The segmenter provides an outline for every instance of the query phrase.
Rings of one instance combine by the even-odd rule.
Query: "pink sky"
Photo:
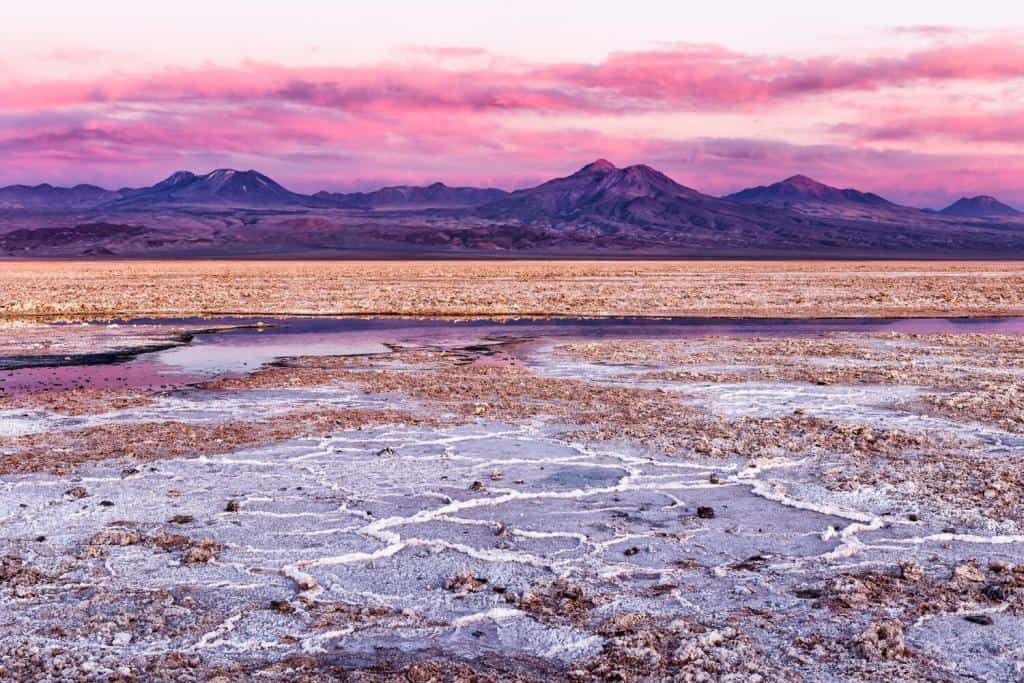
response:
[[[25,8],[6,18],[8,36],[0,48],[0,184],[92,182],[114,187],[149,184],[178,169],[257,168],[297,191],[364,189],[385,184],[443,182],[514,188],[566,173],[596,157],[657,166],[682,183],[715,195],[805,172],[829,184],[867,189],[906,203],[936,207],[964,194],[990,193],[1024,208],[1024,11],[998,3],[936,3],[927,17],[872,0],[862,3],[856,23],[811,3],[783,0],[768,11],[725,0],[695,16],[688,3],[635,0],[627,13],[572,0],[561,3],[378,2],[371,7],[303,0],[283,10],[278,2],[219,2],[215,11],[187,0],[160,14],[112,0],[96,0],[86,14],[73,3],[48,4],[44,15]]]

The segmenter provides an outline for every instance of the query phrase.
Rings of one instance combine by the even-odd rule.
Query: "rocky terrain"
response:
[[[1020,385],[1024,362],[1018,335],[989,332],[920,333],[845,331],[795,333],[737,323],[732,334],[703,335],[689,323],[645,330],[598,320],[589,327],[473,325],[412,320],[368,328],[339,326],[333,336],[288,320],[207,334],[193,323],[93,325],[16,324],[5,347],[7,390],[0,404],[0,672],[14,680],[578,680],[1018,680],[1023,674],[1024,514],[1018,457],[1024,448]],[[97,386],[77,373],[82,357],[120,349],[120,385]],[[14,381],[56,350],[68,354],[46,387]],[[301,350],[268,364],[261,349],[283,349]],[[156,351],[152,343],[184,334],[190,339]],[[162,386],[143,381],[154,367],[165,368]]]

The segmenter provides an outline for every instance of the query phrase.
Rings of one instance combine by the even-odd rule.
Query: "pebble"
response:
[[[1004,584],[993,583],[986,586],[982,589],[982,594],[987,598],[994,601],[1001,602],[1007,600],[1009,596],[1009,592]]]
[[[980,582],[984,580],[984,575],[980,569],[975,565],[970,563],[963,563],[955,567],[953,571],[953,578],[958,580],[970,582]]]
[[[75,486],[68,490],[64,493],[64,497],[70,500],[85,498],[88,494],[87,489],[83,486]]]
[[[924,569],[921,565],[911,561],[901,561],[899,564],[900,577],[905,581],[916,582],[920,581],[924,576]]]
[[[295,607],[290,602],[283,600],[274,600],[270,602],[270,608],[278,613],[287,614],[295,612]]]

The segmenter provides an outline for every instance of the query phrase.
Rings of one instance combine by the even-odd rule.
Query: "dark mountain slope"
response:
[[[964,197],[944,209],[940,213],[951,216],[984,218],[989,217],[1005,217],[1018,216],[1022,213],[992,197],[983,195],[968,198]]]
[[[256,207],[299,206],[310,203],[310,198],[288,190],[270,178],[256,171],[240,171],[229,169],[220,169],[201,176],[185,171],[179,171],[153,186],[134,190],[121,190],[121,198],[109,206],[113,208],[139,208],[172,204],[195,205],[219,205]]]

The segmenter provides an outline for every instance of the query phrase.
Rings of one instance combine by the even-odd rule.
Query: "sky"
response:
[[[296,191],[347,191],[403,183],[522,187],[568,173],[600,156],[620,165],[646,163],[705,193],[722,194],[802,173],[832,185],[872,191],[909,205],[939,207],[963,195],[991,194],[1024,209],[1024,3],[864,0],[854,4],[777,0],[773,2],[633,0],[627,3],[570,0],[466,1],[184,0],[168,3],[52,0],[5,9],[0,35],[0,183],[90,183],[113,187],[150,185],[180,168],[201,172],[223,167],[261,170]]]

